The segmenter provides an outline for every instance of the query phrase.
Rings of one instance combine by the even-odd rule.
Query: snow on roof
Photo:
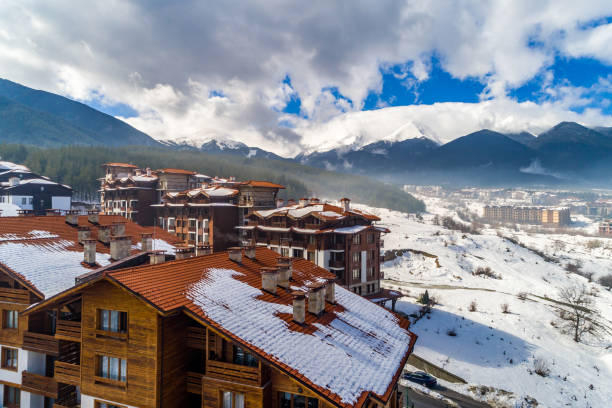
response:
[[[208,269],[201,280],[190,287],[186,296],[209,317],[225,329],[270,355],[275,360],[296,370],[314,384],[328,390],[339,399],[342,404],[355,404],[365,391],[384,396],[411,344],[411,334],[400,326],[397,317],[381,307],[375,306],[369,301],[341,287],[336,284],[336,298],[343,311],[337,311],[329,324],[313,323],[316,330],[311,334],[290,330],[286,321],[280,318],[278,314],[292,314],[292,306],[259,300],[262,291],[236,279],[242,273],[229,269]]]
[[[0,216],[6,217],[13,216],[17,216],[18,212],[21,208],[18,206],[13,204],[7,203],[0,203]]]
[[[333,211],[323,211],[318,215],[329,218],[338,218],[343,217],[343,215]]]
[[[202,190],[210,197],[223,197],[232,196],[238,194],[238,190],[222,187],[214,187],[210,188],[206,188]]]
[[[45,179],[41,178],[37,178],[35,179],[30,179],[22,180],[21,179],[20,184],[42,184],[53,185],[57,185],[58,183]]]
[[[301,218],[313,212],[321,212],[325,209],[323,205],[310,205],[301,208],[297,208],[288,210],[288,215],[295,218]]]
[[[151,176],[142,175],[138,176],[131,176],[131,179],[134,181],[140,181],[145,182],[154,181],[158,179],[157,176]]]
[[[334,229],[334,232],[344,234],[353,234],[358,233],[364,230],[369,228],[371,226],[358,225],[354,225],[356,226],[344,227]]]
[[[30,169],[28,167],[14,163],[6,161],[0,161],[0,170],[15,170],[28,171],[29,173]]]
[[[41,241],[25,237],[25,241],[18,241],[14,238],[0,243],[0,263],[8,266],[11,270],[20,274],[37,288],[47,298],[73,286],[76,277],[91,271],[81,264],[84,253],[67,249],[75,244],[71,241],[65,240],[49,241],[45,240]],[[96,258],[97,263],[103,266],[110,263],[110,255],[97,253]],[[46,234],[53,237],[53,234],[43,231],[38,231],[38,236],[42,238]]]

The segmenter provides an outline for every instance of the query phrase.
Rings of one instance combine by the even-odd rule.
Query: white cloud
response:
[[[408,0],[404,1],[300,2],[271,1],[262,3],[233,1],[214,3],[193,0],[165,3],[111,0],[79,4],[66,0],[47,2],[3,0],[0,16],[0,71],[7,79],[86,101],[95,97],[105,104],[126,103],[140,113],[128,122],[155,137],[181,140],[230,138],[285,154],[294,154],[300,149],[370,141],[383,137],[414,134],[425,130],[441,140],[483,127],[516,128],[525,124],[530,130],[549,126],[560,120],[577,120],[589,124],[610,124],[609,119],[591,108],[580,115],[567,111],[572,104],[585,105],[585,90],[566,87],[551,90],[553,103],[519,104],[507,99],[508,88],[519,86],[548,69],[555,55],[574,57],[588,56],[612,64],[610,23],[591,28],[587,23],[612,14],[612,1],[603,0],[580,3],[568,0],[549,1]],[[429,78],[432,54],[439,58],[442,68],[458,79],[475,78],[488,85],[478,104],[441,104],[385,109],[379,112],[357,112],[370,91],[382,90],[381,67],[404,63],[419,82]],[[291,117],[278,112],[295,93],[301,97],[301,110],[309,119]],[[325,89],[334,86],[354,104],[336,99]],[[279,122],[295,124],[295,129],[279,126]],[[288,74],[291,78],[291,87],[281,82]],[[222,92],[222,96],[210,96],[213,90]]]

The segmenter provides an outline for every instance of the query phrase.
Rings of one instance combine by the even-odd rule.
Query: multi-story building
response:
[[[280,185],[264,181],[238,181],[231,179],[219,179],[215,178],[197,188],[181,192],[169,192],[164,195],[161,203],[151,205],[156,211],[157,225],[169,232],[174,233],[189,245],[208,245],[216,251],[226,249],[231,246],[238,245],[239,241],[237,226],[244,225],[244,220],[252,211],[274,208],[278,190],[285,188]]]
[[[75,307],[84,301],[74,296],[48,313],[28,315],[21,313],[36,303],[57,297],[59,293],[73,287],[78,276],[85,278],[93,273],[105,273],[118,268],[150,262],[150,256],[160,260],[174,257],[174,245],[178,243],[176,237],[161,231],[141,227],[120,217],[95,214],[85,216],[69,213],[65,216],[28,216],[0,218],[0,405],[7,407],[76,407],[81,392],[74,379],[80,376],[72,364],[80,362],[82,341],[80,324],[81,310]],[[92,406],[85,401],[83,407]],[[106,297],[102,291],[99,296]]]
[[[72,191],[71,187],[54,182],[48,178],[34,173],[24,166],[8,162],[0,162],[0,210],[17,210],[32,211],[39,214],[43,214],[48,210],[52,209],[65,211],[71,209]]]
[[[382,303],[391,300],[394,304],[399,294],[395,292],[381,289],[380,253],[383,245],[381,234],[389,231],[373,223],[381,219],[374,215],[352,208],[349,199],[345,198],[341,200],[342,207],[321,202],[316,199],[300,199],[298,203],[291,201],[274,209],[252,212],[247,219],[247,225],[237,227],[242,233],[242,242],[243,246],[259,245],[273,249],[283,256],[287,256],[306,259],[334,273],[337,277],[338,283],[356,293],[376,300]]]
[[[48,369],[34,377],[24,376],[31,391],[58,397],[55,407],[105,408],[110,407],[146,408],[169,407],[241,408],[250,407],[285,408],[375,407],[398,408],[402,406],[397,386],[403,367],[413,348],[416,338],[409,330],[409,322],[335,284],[334,275],[304,259],[285,259],[267,248],[247,249],[234,248],[225,252],[149,265],[90,274],[77,280],[76,285],[28,309],[21,315],[31,321],[29,332],[48,341],[38,347],[45,352]],[[60,395],[71,396],[71,400],[61,400]]]
[[[485,206],[483,212],[483,218],[488,221],[495,222],[505,222],[521,224],[540,224],[549,226],[562,225],[567,225],[571,223],[570,212],[569,208],[526,207],[504,206]]]

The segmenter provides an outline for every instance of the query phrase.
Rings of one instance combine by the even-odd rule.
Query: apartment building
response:
[[[37,323],[29,329],[48,340],[44,350],[48,368],[28,384],[30,390],[56,397],[54,407],[119,407],[294,408],[303,407],[316,408],[339,407],[396,408],[403,406],[397,384],[404,365],[412,350],[417,337],[409,331],[408,321],[334,283],[335,275],[302,258],[288,259],[267,248],[234,248],[223,252],[148,265],[91,273],[77,280],[75,285],[23,311],[21,317]]]
[[[52,209],[59,210],[71,210],[72,188],[55,182],[46,177],[33,172],[25,166],[9,162],[0,162],[0,210],[14,213],[19,210],[28,211],[32,211],[39,214],[43,214],[48,210]]]
[[[567,225],[571,223],[570,212],[569,208],[524,207],[508,206],[485,206],[483,212],[483,218],[488,221],[493,222],[504,222],[522,224],[528,224],[552,226],[556,226]]]
[[[373,299],[381,303],[391,300],[394,305],[400,293],[381,289],[380,254],[383,244],[381,233],[389,232],[386,228],[373,224],[381,219],[377,216],[352,208],[348,198],[340,199],[341,206],[322,203],[316,198],[288,202],[286,206],[279,202],[279,207],[270,210],[254,211],[248,217],[246,225],[238,226],[242,234],[241,241],[243,246],[265,246],[284,256],[306,259],[336,274],[339,284],[358,294]]]
[[[75,373],[70,364],[80,359],[80,327],[74,323],[79,313],[70,302],[49,313],[30,316],[22,313],[32,305],[42,302],[75,285],[76,278],[98,272],[150,262],[149,255],[164,259],[174,257],[174,245],[179,243],[177,238],[164,232],[141,227],[120,217],[95,214],[81,216],[69,212],[65,217],[60,215],[7,217],[0,217],[0,404],[5,407],[75,407],[81,392],[74,384]]]

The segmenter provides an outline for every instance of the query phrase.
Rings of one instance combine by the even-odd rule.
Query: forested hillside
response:
[[[365,177],[337,173],[302,165],[294,162],[203,153],[196,151],[179,151],[160,148],[136,146],[120,147],[104,147],[70,146],[48,149],[13,144],[0,146],[0,158],[24,164],[36,172],[73,187],[78,198],[95,200],[99,186],[98,178],[103,176],[101,165],[106,162],[124,162],[155,169],[162,168],[183,168],[192,170],[211,176],[234,176],[238,179],[267,180],[285,185],[287,189],[280,194],[285,198],[296,198],[314,196],[333,199],[346,196],[359,203],[409,212],[419,212],[425,209],[423,202],[404,192],[398,187]]]

